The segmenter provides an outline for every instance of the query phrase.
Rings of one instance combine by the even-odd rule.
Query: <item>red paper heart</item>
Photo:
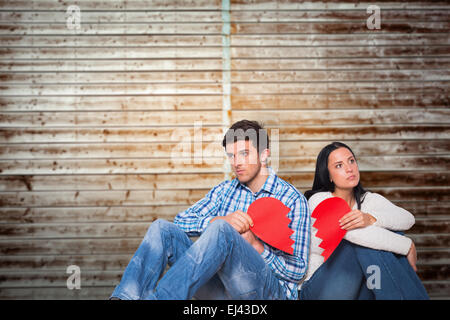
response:
[[[347,231],[342,229],[339,224],[339,219],[351,210],[346,201],[338,197],[332,197],[323,201],[316,207],[311,216],[316,219],[313,225],[317,230],[316,236],[322,240],[321,244],[318,246],[324,249],[322,254],[325,262],[339,244],[342,239],[345,235]]]
[[[292,255],[293,251],[292,245],[294,242],[290,237],[294,231],[288,227],[291,221],[287,216],[291,209],[285,205],[280,200],[270,197],[264,197],[256,200],[248,207],[247,214],[252,218],[254,226],[250,228],[252,232],[269,245],[288,253]]]

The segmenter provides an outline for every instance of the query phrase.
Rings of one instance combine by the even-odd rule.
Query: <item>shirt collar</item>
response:
[[[274,170],[270,167],[268,167],[269,174],[265,182],[259,191],[255,193],[258,194],[262,191],[265,191],[271,194],[275,193],[277,182],[277,176]],[[240,183],[240,182],[236,177],[235,180],[235,186],[237,187],[239,186],[251,191],[245,184]]]

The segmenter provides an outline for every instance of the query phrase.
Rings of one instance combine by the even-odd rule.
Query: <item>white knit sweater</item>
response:
[[[343,238],[358,245],[379,250],[383,250],[405,255],[409,252],[412,240],[389,230],[402,231],[407,230],[413,226],[415,222],[414,216],[406,210],[397,206],[382,196],[376,193],[367,192],[361,206],[361,211],[370,214],[377,220],[373,225],[348,231]],[[311,226],[311,239],[308,269],[305,277],[302,282],[308,280],[324,261],[322,254],[323,249],[319,247],[322,240],[316,237],[317,229]],[[334,196],[329,192],[320,192],[311,196],[308,202],[309,203],[310,213],[312,213],[318,204],[324,200]],[[315,223],[315,218],[311,218],[311,225]],[[352,209],[358,209],[356,203]]]

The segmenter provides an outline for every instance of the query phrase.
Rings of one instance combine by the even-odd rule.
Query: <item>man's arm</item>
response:
[[[178,225],[181,229],[191,235],[198,235],[203,232],[206,227],[213,218],[217,216],[218,212],[218,208],[217,204],[221,203],[223,192],[222,192],[224,187],[227,182],[225,181],[211,189],[206,196],[186,210],[179,213],[174,220],[174,224]]]

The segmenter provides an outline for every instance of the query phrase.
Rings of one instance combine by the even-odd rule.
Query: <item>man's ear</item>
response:
[[[266,166],[268,165],[268,159],[270,156],[270,151],[269,149],[265,149],[261,152],[260,157],[260,162]]]

